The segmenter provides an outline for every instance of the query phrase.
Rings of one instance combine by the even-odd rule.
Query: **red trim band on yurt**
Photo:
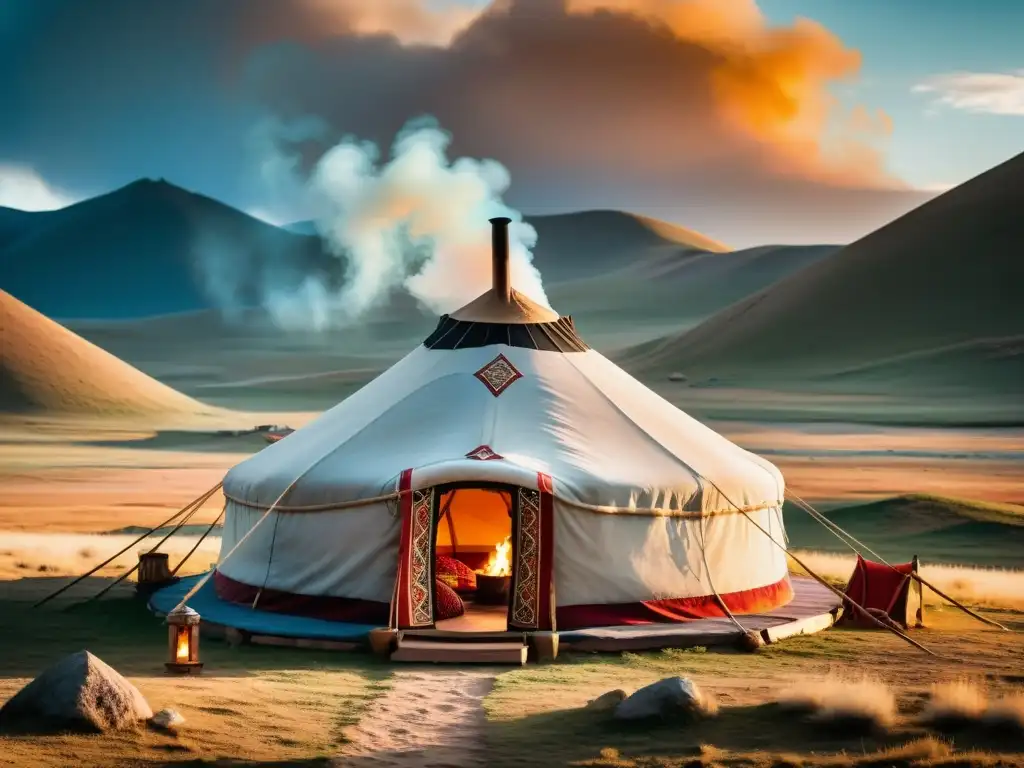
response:
[[[709,618],[726,617],[718,598],[713,595],[629,603],[563,606],[557,609],[556,622],[560,630],[580,629],[590,627],[649,624],[671,622],[683,622]],[[793,598],[793,591],[788,575],[776,583],[753,589],[720,595],[721,600],[734,614],[752,614],[765,612],[786,604]]]

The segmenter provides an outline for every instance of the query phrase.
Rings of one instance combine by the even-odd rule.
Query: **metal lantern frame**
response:
[[[199,657],[200,614],[187,606],[179,606],[165,616],[168,627],[168,660],[165,664],[167,672],[175,674],[198,674],[204,666]],[[179,654],[184,641],[186,651],[184,655]]]

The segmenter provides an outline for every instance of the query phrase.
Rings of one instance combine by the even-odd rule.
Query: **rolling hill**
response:
[[[578,212],[527,216],[523,220],[535,228],[538,234],[538,242],[534,252],[534,262],[547,283],[570,281],[625,268],[635,259],[648,257],[652,254],[667,255],[708,252],[717,253],[728,252],[728,247],[695,231],[650,217],[616,210],[590,210]],[[314,221],[299,221],[283,226],[288,232],[315,236],[317,229]]]
[[[309,275],[337,287],[343,278],[344,262],[330,255],[307,221],[277,228],[215,201],[164,182],[145,180],[58,211],[30,213],[5,209],[0,213],[0,286],[49,316],[68,320],[88,339],[95,330],[87,321],[190,317],[206,312],[218,334],[232,334],[217,314],[230,307],[232,317],[249,327],[270,286],[286,295]],[[700,322],[722,308],[833,252],[833,246],[768,246],[735,252],[696,232],[651,218],[610,209],[527,218],[539,234],[534,256],[551,300],[560,311],[573,314],[598,345],[609,332],[608,346],[626,345]],[[399,294],[364,320],[393,337],[421,338],[427,316],[409,295]],[[273,334],[268,318],[255,318],[256,325]]]
[[[205,310],[259,306],[268,284],[284,293],[300,285],[307,275],[314,275],[332,285],[340,284],[345,264],[328,253],[311,222],[297,222],[280,229],[223,204],[162,181],[141,180],[115,191],[59,210],[35,213],[0,208],[0,286],[52,317],[64,319],[131,319]],[[725,247],[695,232],[649,218],[616,211],[589,211],[530,218],[540,234],[536,262],[548,283],[573,280],[626,268],[636,260],[725,251]],[[404,317],[409,316],[408,302],[397,296],[395,309]]]
[[[652,218],[615,210],[594,210],[571,213],[525,217],[525,221],[537,229],[538,239],[534,252],[534,262],[547,284],[580,279],[628,268],[633,262],[654,257],[671,258],[694,253],[721,253],[729,250],[726,246],[691,230]]]
[[[947,374],[963,384],[1001,392],[1022,392],[1024,306],[1018,287],[1024,284],[1024,215],[1024,155],[1020,155],[931,201],[833,255],[729,307],[690,332],[673,334],[635,347],[623,356],[623,362],[638,372],[652,374],[675,370],[737,382],[797,380],[811,376],[856,379],[858,373],[894,365],[904,383],[940,385]],[[982,356],[987,361],[983,372],[963,367]]]
[[[695,326],[720,310],[836,252],[840,246],[794,246],[774,245],[721,253],[654,248],[640,254],[626,266],[579,280],[551,285],[547,292],[555,307],[572,315],[582,330],[602,333],[607,329],[618,328],[640,334],[649,328],[669,329],[674,333],[683,328]]]
[[[915,553],[925,561],[1006,567],[1019,567],[1024,546],[1024,507],[1011,504],[996,504],[926,495],[907,495],[833,510],[824,514],[828,518],[891,562],[907,562]],[[835,536],[803,512],[787,503],[784,513],[791,546],[796,548],[841,552],[850,551]]]
[[[28,232],[34,222],[38,220],[38,215],[34,213],[0,206],[0,255],[3,248]]]
[[[27,214],[6,209],[0,217],[0,286],[53,318],[132,318],[212,308],[258,305],[268,280],[283,289],[299,285],[310,272],[332,280],[340,279],[341,264],[324,250],[319,238],[292,234],[251,217],[221,203],[161,181],[141,180],[115,191],[59,210]]]
[[[4,292],[0,293],[0,413],[38,413],[95,416],[158,414],[200,415],[212,414],[214,410],[166,386],[80,337]]]

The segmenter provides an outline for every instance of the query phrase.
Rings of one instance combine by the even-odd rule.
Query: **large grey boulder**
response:
[[[613,713],[615,719],[631,721],[655,718],[668,719],[690,719],[714,713],[715,709],[713,702],[689,679],[678,677],[669,677],[661,680],[638,690],[617,705]]]
[[[69,730],[91,732],[104,732],[130,728],[152,717],[152,710],[138,689],[111,667],[89,652],[83,650],[64,658],[46,670],[12,697],[0,710],[0,730],[15,730],[23,732],[51,732],[55,730]]]

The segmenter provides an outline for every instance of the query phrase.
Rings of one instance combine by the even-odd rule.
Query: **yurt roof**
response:
[[[401,472],[413,469],[413,489],[454,482],[489,482],[534,487],[540,472],[553,478],[555,496],[563,502],[602,513],[699,516],[781,505],[784,491],[782,474],[770,462],[746,451],[682,412],[582,341],[569,317],[562,317],[513,290],[507,282],[507,231],[496,223],[493,289],[453,314],[442,316],[433,334],[403,359],[319,418],[231,469],[223,485],[228,498],[251,507],[301,511],[338,509],[394,495]]]
[[[558,320],[559,316],[555,311],[541,305],[515,289],[510,289],[508,298],[500,297],[495,289],[491,288],[476,299],[451,314],[453,319],[462,321],[507,324],[527,324],[546,323]]]

